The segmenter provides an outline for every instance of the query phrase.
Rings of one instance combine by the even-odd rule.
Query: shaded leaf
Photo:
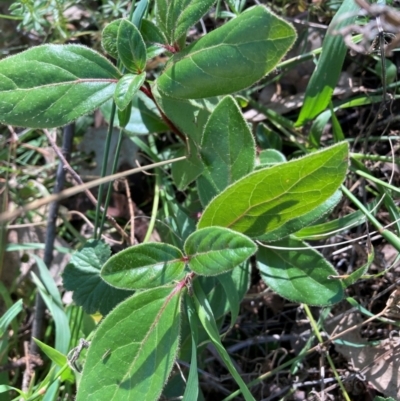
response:
[[[342,284],[337,280],[331,280],[327,277],[336,273],[332,265],[319,253],[302,241],[292,237],[289,237],[273,243],[274,246],[288,248],[305,248],[300,250],[294,249],[273,249],[260,246],[257,255],[257,264],[263,281],[276,292],[283,297],[295,302],[304,303],[312,305],[331,305],[338,302],[343,299],[344,293]]]
[[[88,314],[92,314],[98,311],[104,316],[108,313],[119,303],[132,294],[132,292],[118,289],[112,287],[101,279],[100,274],[100,270],[104,263],[109,259],[111,252],[109,246],[100,241],[94,240],[89,240],[84,247],[73,255],[69,264],[67,265],[63,274],[63,283],[66,290],[73,291],[73,299],[77,305],[82,307]]]
[[[298,231],[314,222],[323,217],[327,214],[338,204],[342,197],[341,191],[336,191],[330,198],[317,207],[311,211],[301,216],[288,221],[277,229],[267,233],[259,237],[259,240],[266,241],[274,241],[278,240]]]
[[[130,118],[128,124],[124,127],[124,131],[129,134],[136,135],[143,135],[151,133],[158,133],[167,131],[168,127],[163,121],[155,103],[141,92],[137,92],[132,101],[132,105]],[[105,119],[109,122],[110,118],[112,102],[109,101],[102,105],[100,109],[102,112]],[[117,117],[114,120],[114,126],[121,126]]]
[[[316,152],[302,158],[251,173],[226,189],[215,198],[211,202],[206,208],[198,224],[198,228],[203,228],[209,226],[218,226],[227,227],[245,234],[253,238],[260,237],[281,227],[289,221],[304,215],[308,213],[323,203],[333,195],[344,179],[348,165],[348,147],[347,143],[341,143],[320,152]]]
[[[281,152],[274,149],[264,149],[266,150],[262,150],[259,154],[259,166],[256,167],[262,168],[269,167],[286,161],[285,157]]]
[[[132,296],[119,305],[101,323],[94,336],[87,355],[77,396],[77,401],[139,400],[144,401],[153,401],[158,399],[163,387],[169,376],[176,357],[179,341],[181,291],[175,291],[174,287],[164,287],[141,292]]]
[[[101,271],[101,278],[113,286],[124,289],[137,289],[158,287],[169,283],[174,280],[182,278],[185,265],[182,252],[177,248],[167,244],[161,243],[143,243],[126,249],[112,256],[104,265]]]
[[[292,26],[272,13],[262,6],[257,6],[247,10],[236,18],[228,22],[221,27],[211,32],[172,57],[163,74],[157,79],[156,84],[160,91],[172,97],[188,99],[204,98],[232,93],[246,88],[253,84],[274,68],[279,61],[291,47],[295,39],[296,35]]]
[[[209,203],[209,201],[228,186],[252,171],[253,171],[255,163],[255,143],[251,132],[239,108],[234,100],[231,96],[227,96],[219,103],[213,111],[205,127],[201,142],[200,153],[204,168],[203,174],[199,178],[198,183],[199,195],[203,206]]]
[[[50,128],[64,125],[93,110],[113,96],[117,80],[121,77],[119,71],[105,58],[91,49],[78,45],[44,45],[32,48],[15,56],[11,56],[0,61],[0,121],[5,124],[37,128]]]

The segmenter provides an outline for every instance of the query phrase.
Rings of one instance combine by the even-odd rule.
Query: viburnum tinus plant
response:
[[[273,69],[294,43],[296,36],[293,27],[263,6],[251,7],[189,45],[185,45],[187,32],[213,6],[214,0],[155,0],[156,23],[146,19],[147,1],[141,0],[130,19],[118,19],[106,26],[102,34],[104,52],[116,60],[116,65],[97,52],[80,45],[41,45],[0,61],[0,120],[6,124],[36,128],[46,128],[63,126],[112,99],[111,121],[116,110],[120,128],[129,124],[132,109],[139,96],[145,95],[170,131],[183,141],[176,153],[187,157],[172,165],[172,178],[179,191],[195,185],[202,209],[198,222],[178,207],[169,223],[174,235],[165,236],[164,242],[139,244],[128,248],[110,257],[110,248],[100,241],[90,241],[74,255],[64,274],[64,287],[74,291],[74,301],[89,313],[99,311],[106,316],[99,325],[90,344],[77,393],[77,401],[122,400],[154,401],[159,398],[177,357],[191,363],[184,397],[185,401],[198,398],[197,345],[207,340],[212,342],[247,400],[255,400],[229,358],[220,338],[219,329],[224,315],[230,311],[232,325],[238,315],[240,301],[249,287],[250,257],[254,261],[265,283],[282,296],[295,301],[315,305],[330,305],[342,299],[345,284],[328,278],[336,272],[326,259],[302,240],[301,230],[332,210],[341,198],[340,187],[348,169],[348,145],[342,143],[288,162],[282,154],[267,152],[257,155],[254,138],[232,94],[251,86]],[[148,80],[145,63],[161,50],[170,57],[166,66],[155,80]]]

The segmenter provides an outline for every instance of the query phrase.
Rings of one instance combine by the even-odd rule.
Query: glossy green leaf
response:
[[[116,60],[118,59],[118,55],[117,42],[119,27],[123,19],[117,19],[110,23],[103,29],[102,34],[102,46],[105,51]]]
[[[231,96],[227,96],[219,103],[212,113],[205,127],[201,142],[200,153],[204,168],[203,174],[199,178],[198,183],[199,195],[203,206],[209,203],[209,201],[228,186],[249,173],[253,171],[255,163],[255,145],[253,136],[239,108],[234,100]]]
[[[130,118],[128,124],[124,127],[124,131],[128,134],[137,135],[145,135],[151,133],[159,133],[168,131],[168,128],[162,119],[160,114],[154,102],[146,96],[140,91],[133,98]],[[100,109],[107,122],[109,122],[111,112],[112,102],[108,101],[102,105]],[[118,118],[114,118],[114,126],[122,127]]]
[[[257,255],[257,265],[260,271],[261,278],[269,287],[283,297],[295,302],[304,303],[312,305],[331,305],[338,302],[343,299],[344,293],[342,284],[337,280],[332,280],[328,278],[331,275],[335,275],[336,271],[333,267],[322,255],[302,241],[291,237],[289,237],[273,243],[274,246],[286,248],[296,248],[294,249],[273,249],[260,246]],[[305,248],[298,251],[297,248]]]
[[[146,52],[146,47],[142,37],[138,29],[132,23],[125,19],[123,19],[119,25],[118,29],[117,44],[118,56],[121,61],[127,70],[135,74],[141,74],[145,68],[147,59]]]
[[[337,34],[340,29],[353,23],[357,17],[357,14],[360,8],[354,0],[344,0],[331,22],[323,43],[321,56],[318,61],[317,67],[314,71],[308,84],[303,105],[296,123],[297,126],[301,126],[307,121],[311,120],[325,110],[331,100],[334,89],[338,82],[347,50],[347,46],[345,44],[342,36]]]
[[[181,36],[186,34],[187,30],[198,22],[201,18],[211,7],[216,0],[156,0],[158,8],[157,21],[160,27],[168,39],[168,41],[171,45],[178,41]]]
[[[137,289],[158,287],[179,279],[183,277],[183,272],[185,265],[182,252],[177,248],[167,244],[159,243],[144,243],[126,249],[112,256],[104,265],[101,271],[101,278],[115,287],[125,289]]]
[[[253,84],[274,68],[279,61],[291,47],[295,39],[296,35],[292,26],[269,11],[263,6],[257,6],[247,10],[236,18],[228,22],[221,27],[211,32],[175,55],[168,64],[163,74],[157,79],[156,84],[161,92],[176,98],[195,99],[228,94],[244,89]]]
[[[252,238],[258,238],[281,227],[289,221],[307,214],[330,198],[335,192],[344,180],[348,165],[348,143],[341,143],[319,152],[316,152],[302,158],[261,170],[252,173],[233,184],[212,200],[205,210],[198,224],[198,228],[213,226],[227,227],[243,233]]]
[[[119,80],[115,90],[114,96],[114,100],[119,110],[125,110],[132,101],[133,97],[143,84],[146,78],[146,73],[144,72],[139,75],[127,74],[125,75]]]
[[[120,77],[118,70],[105,58],[91,49],[78,45],[45,45],[32,48],[15,56],[11,56],[0,61],[0,123],[35,128],[50,128],[64,125],[93,110],[112,97],[117,81]]]
[[[275,241],[285,237],[300,230],[325,216],[327,214],[338,204],[342,197],[341,191],[336,191],[332,196],[320,205],[311,211],[303,215],[287,221],[287,222],[275,230],[269,232],[259,237],[258,239],[264,241]]]
[[[246,260],[257,251],[257,246],[247,237],[241,234],[225,228],[219,227],[208,227],[194,232],[187,239],[184,246],[185,253],[189,259],[189,268],[197,274],[208,276],[221,274],[232,269]]]
[[[73,299],[78,306],[82,306],[86,313],[91,314],[98,312],[105,316],[108,313],[119,303],[132,294],[132,292],[118,289],[112,287],[101,279],[100,274],[100,270],[103,265],[110,257],[111,251],[109,246],[100,241],[91,240],[86,243],[84,247],[73,255],[69,264],[67,265],[63,274],[63,284],[66,290],[73,291]]]
[[[163,287],[138,293],[123,302],[108,315],[101,323],[95,334],[88,351],[76,400],[81,401],[98,401],[121,400],[154,401],[158,399],[163,387],[169,376],[175,360],[179,342],[181,291],[176,291],[174,287]]]

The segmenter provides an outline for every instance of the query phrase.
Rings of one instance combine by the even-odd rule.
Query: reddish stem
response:
[[[153,100],[156,106],[159,111],[162,118],[168,126],[173,133],[175,133],[185,144],[187,141],[185,136],[173,123],[164,113],[159,106],[155,100],[150,87],[146,82],[144,86],[143,84],[140,89],[144,94],[152,100]]]

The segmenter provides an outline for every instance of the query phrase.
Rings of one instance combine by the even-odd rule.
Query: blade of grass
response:
[[[343,192],[358,208],[360,210],[364,213],[367,218],[374,226],[379,232],[396,250],[400,252],[400,238],[393,233],[383,227],[379,222],[367,209],[346,187],[342,185],[341,188]]]
[[[358,11],[360,7],[352,0],[344,0],[341,6],[329,26],[328,31],[323,43],[321,56],[308,84],[302,109],[295,125],[302,126],[305,122],[313,119],[326,108],[331,100],[333,91],[338,82],[347,49],[342,37],[339,35],[335,35],[335,31],[338,31],[345,26],[354,22]]]
[[[187,313],[191,330],[192,348],[191,360],[189,374],[185,390],[183,397],[183,401],[187,401],[198,400],[199,390],[199,386],[197,364],[197,355],[198,333],[198,327],[199,323],[193,303],[192,299],[190,297],[186,297]]]
[[[242,393],[246,401],[255,401],[254,397],[251,394],[247,386],[235,368],[230,358],[228,353],[222,344],[216,322],[210,305],[198,280],[193,281],[194,295],[194,301],[197,314],[203,326],[220,356],[224,362],[231,375],[239,386]]]

